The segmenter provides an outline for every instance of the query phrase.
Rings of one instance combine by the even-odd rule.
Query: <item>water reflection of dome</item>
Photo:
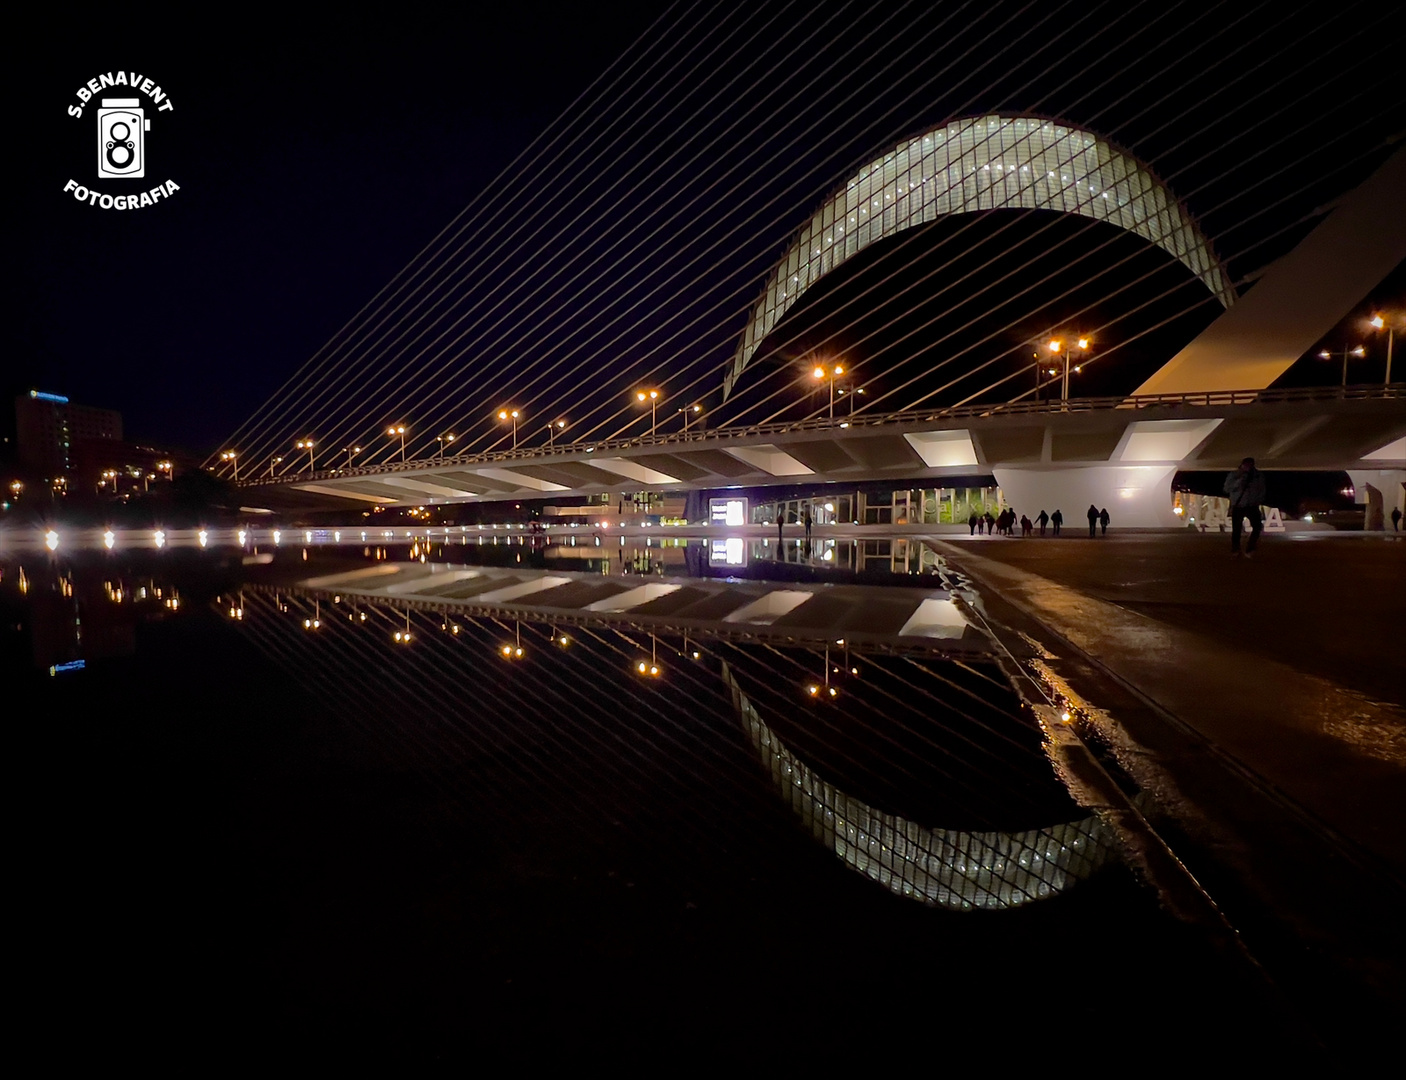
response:
[[[743,725],[772,781],[813,836],[849,866],[899,895],[942,907],[1005,909],[1053,896],[1089,876],[1108,859],[1113,839],[1096,816],[1024,831],[972,831],[929,828],[893,813],[883,812],[836,788],[786,746],[766,723],[738,684],[729,665],[723,663],[723,676]]]

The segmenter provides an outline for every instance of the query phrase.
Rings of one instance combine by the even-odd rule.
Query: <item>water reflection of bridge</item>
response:
[[[611,576],[575,571],[384,561],[369,566],[300,579],[278,589],[330,601],[333,606],[360,603],[481,618],[524,619],[573,626],[628,626],[652,631],[741,640],[824,641],[843,639],[873,647],[978,653],[990,650],[989,638],[974,624],[961,597],[948,588],[890,587],[802,582],[777,583],[730,578],[673,577],[660,574]]]
[[[526,587],[544,592],[574,584],[545,585],[548,575],[456,577],[461,569],[415,574],[380,563],[359,580],[383,580],[382,596],[355,594],[355,571],[306,580],[292,590],[258,585],[219,598],[216,607],[279,661],[301,671],[315,670],[336,711],[373,718],[392,736],[414,732],[414,748],[438,775],[444,769],[445,739],[489,756],[508,772],[538,774],[543,798],[579,797],[578,816],[604,783],[614,801],[642,788],[667,792],[686,816],[674,844],[706,844],[717,819],[751,803],[760,773],[816,839],[848,868],[899,895],[942,908],[1005,909],[1052,897],[1093,873],[1111,855],[1111,833],[1095,818],[1079,813],[1044,758],[1041,731],[995,664],[976,655],[943,659],[938,639],[924,656],[901,634],[885,647],[862,647],[854,639],[842,667],[840,650],[811,643],[730,640],[727,626],[663,644],[661,633],[603,620],[566,629],[545,610],[512,613],[485,595]],[[429,587],[473,583],[493,618],[448,609],[456,598],[439,595],[439,611],[406,599]],[[766,811],[764,798],[748,828],[786,835],[785,816]],[[658,679],[638,672],[636,659],[657,648]],[[831,679],[838,695],[809,695],[805,682]]]

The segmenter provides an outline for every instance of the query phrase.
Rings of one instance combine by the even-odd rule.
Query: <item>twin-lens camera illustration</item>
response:
[[[150,130],[150,120],[146,119],[138,99],[102,99],[102,106],[97,112],[98,134],[98,176],[106,178],[142,178],[145,174],[144,134]]]

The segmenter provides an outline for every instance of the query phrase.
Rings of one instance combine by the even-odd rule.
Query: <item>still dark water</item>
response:
[[[1220,1038],[1204,1015],[1242,1007],[1222,962],[1193,932],[1171,920],[1121,862],[1101,827],[1053,779],[1033,720],[1001,667],[988,658],[659,633],[618,626],[486,618],[290,588],[299,577],[409,561],[405,548],[363,555],[362,549],[281,552],[264,567],[191,551],[143,556],[9,556],[0,561],[3,659],[22,825],[16,830],[26,1016],[63,1030],[64,1054],[97,1060],[268,1060],[271,1053],[318,1060],[466,1061],[568,1055],[673,1063],[680,1053],[904,1063],[974,1058],[1037,1067],[1053,1052],[1115,1054],[1128,1065],[1204,1052]],[[542,567],[632,575],[687,574],[689,557],[614,553],[614,566],[586,566],[576,554],[537,548],[528,560]],[[840,559],[847,583],[933,584],[893,561],[869,579],[851,551]],[[413,556],[459,564],[518,557],[416,549]],[[775,571],[786,581],[838,572],[818,561]],[[747,577],[766,580],[765,560],[751,560]]]

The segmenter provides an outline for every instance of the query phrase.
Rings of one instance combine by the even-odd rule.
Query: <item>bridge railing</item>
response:
[[[1218,407],[1297,402],[1406,399],[1406,382],[1384,385],[1317,387],[1253,390],[1229,390],[1133,396],[1115,396],[971,405],[836,417],[814,417],[800,420],[662,433],[603,440],[588,440],[470,454],[448,454],[386,463],[248,478],[239,482],[240,487],[249,487],[416,472],[434,467],[483,465],[567,457],[646,447],[666,448],[811,431],[815,432],[1025,415],[1053,415],[1121,409],[1169,409]]]

